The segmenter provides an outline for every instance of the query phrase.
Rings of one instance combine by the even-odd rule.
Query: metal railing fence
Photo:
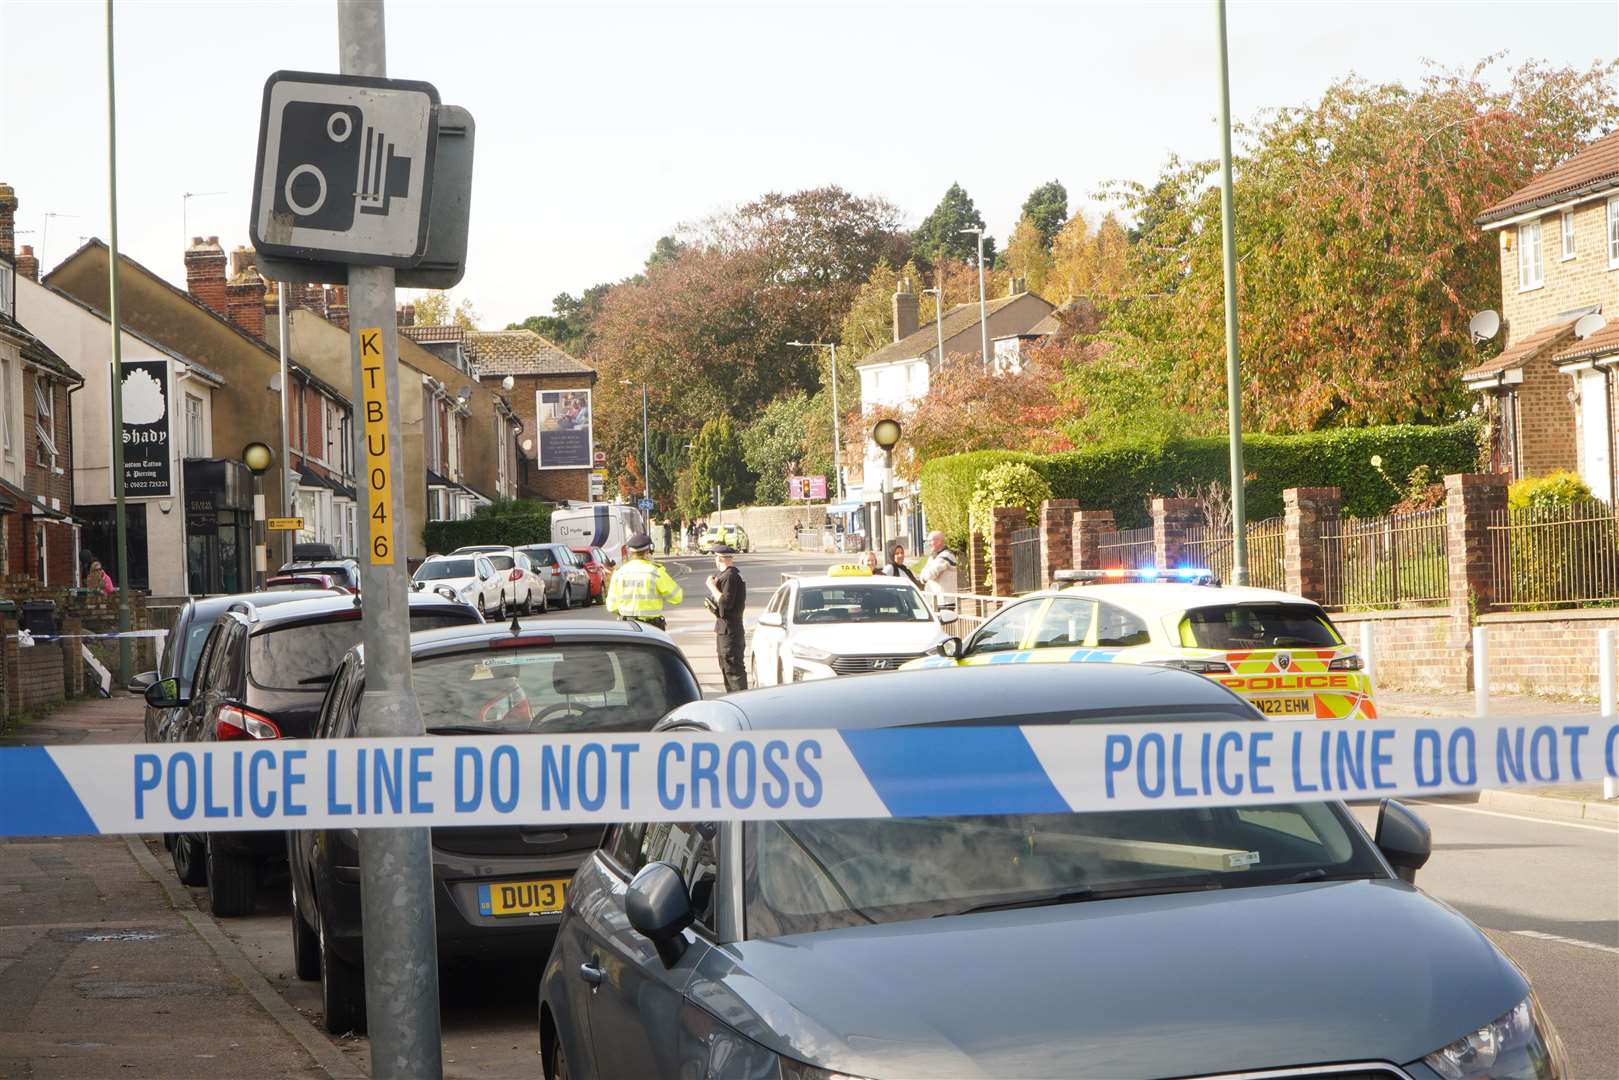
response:
[[[1010,551],[1013,594],[1021,594],[1037,590],[1046,584],[1040,580],[1040,528],[1036,526],[1012,531],[1010,535]]]
[[[1130,568],[1155,565],[1154,529],[1149,527],[1103,532],[1098,535],[1098,550],[1102,568]]]
[[[1374,609],[1442,605],[1449,601],[1446,512],[1443,507],[1421,511],[1363,519],[1326,519],[1320,524],[1324,587],[1323,606],[1333,609]]]
[[[1514,608],[1543,608],[1619,602],[1619,515],[1608,503],[1592,500],[1580,504],[1495,511],[1489,525],[1493,591],[1497,605]]]
[[[1285,519],[1278,517],[1249,523],[1246,529],[1250,586],[1281,589],[1285,586]],[[1211,529],[1207,526],[1191,526],[1186,531],[1186,539],[1182,544],[1180,564],[1208,570],[1223,583],[1232,584],[1234,568],[1233,541],[1229,529]]]

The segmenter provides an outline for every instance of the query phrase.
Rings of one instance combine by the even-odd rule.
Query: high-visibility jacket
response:
[[[617,615],[638,618],[650,618],[662,615],[666,606],[678,606],[683,600],[683,590],[661,565],[646,559],[631,558],[625,561],[613,571],[605,602],[607,610]]]

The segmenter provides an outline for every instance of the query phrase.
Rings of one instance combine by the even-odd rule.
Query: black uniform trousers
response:
[[[748,689],[744,658],[746,635],[742,620],[722,621],[717,624],[717,637],[718,659],[727,692]]]

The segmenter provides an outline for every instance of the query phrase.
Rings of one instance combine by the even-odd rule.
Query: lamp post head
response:
[[[275,459],[275,454],[271,447],[261,442],[254,442],[245,446],[242,451],[242,459],[244,463],[254,475],[261,475],[271,467]]]
[[[891,450],[900,440],[902,433],[902,428],[898,421],[888,418],[877,421],[872,430],[872,438],[878,447],[886,451]]]

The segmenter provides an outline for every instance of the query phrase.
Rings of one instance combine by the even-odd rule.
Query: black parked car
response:
[[[166,741],[187,742],[305,738],[311,734],[327,688],[343,655],[361,639],[361,611],[356,595],[325,593],[310,599],[282,603],[279,593],[267,604],[254,597],[233,603],[217,620],[202,645],[191,686],[184,688],[174,676],[154,683],[145,692],[148,710],[173,710]],[[281,832],[217,832],[204,835],[180,833],[172,837],[171,852],[177,874],[186,885],[208,885],[212,912],[220,917],[250,914],[255,905],[258,882],[266,864],[284,856],[285,842]],[[483,622],[473,607],[432,595],[410,596],[411,626],[426,629]]]
[[[647,731],[669,710],[702,697],[692,669],[668,636],[637,623],[572,622],[519,631],[493,624],[412,635],[413,679],[429,735]],[[602,839],[602,826],[436,828],[431,833],[439,956],[544,956],[553,941],[571,877]],[[288,833],[295,967],[301,979],[321,979],[326,1029],[331,1032],[363,1031],[366,1025],[358,835],[353,829]],[[316,738],[354,737],[365,678],[364,650],[356,647],[337,670],[316,726]]]
[[[248,603],[260,608],[294,601],[315,599],[332,595],[328,588],[307,589],[205,597],[188,601],[180,610],[171,629],[157,669],[135,676],[128,687],[132,692],[144,694],[148,687],[164,679],[176,679],[180,697],[188,698],[196,669],[206,640],[216,620],[235,605]],[[147,705],[144,719],[144,739],[148,744],[168,741],[171,723],[182,710],[178,708],[157,708]]]

